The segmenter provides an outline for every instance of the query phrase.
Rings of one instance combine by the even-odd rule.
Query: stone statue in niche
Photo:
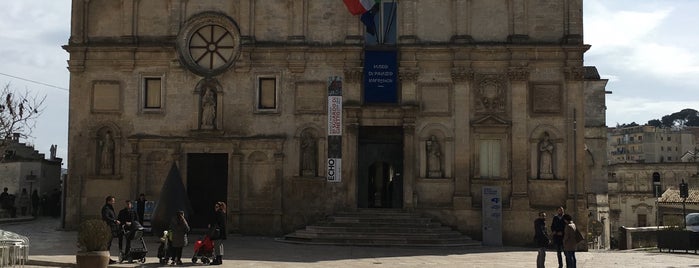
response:
[[[104,175],[114,175],[114,141],[112,137],[111,131],[106,131],[98,142],[100,152],[99,165],[99,174]]]
[[[201,129],[216,129],[215,123],[216,113],[216,94],[211,86],[204,86],[204,90],[201,99]]]
[[[428,172],[428,177],[433,178],[438,178],[442,177],[441,162],[441,148],[439,142],[435,136],[431,136],[429,140],[426,141],[427,164]]]
[[[316,158],[317,154],[317,150],[316,141],[312,134],[305,132],[301,135],[301,176],[316,176],[317,164],[317,160]]]
[[[548,132],[544,132],[543,136],[540,140],[538,144],[538,162],[537,179],[555,179],[556,177],[554,173],[554,153],[555,147],[553,143],[550,139]]]
[[[50,148],[50,159],[52,160],[56,159],[56,155],[57,145],[51,145]]]

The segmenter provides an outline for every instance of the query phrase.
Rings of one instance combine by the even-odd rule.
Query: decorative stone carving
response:
[[[401,70],[399,73],[399,79],[402,81],[416,81],[419,76],[419,72],[416,70]]]
[[[343,71],[344,73],[344,81],[348,83],[359,83],[361,80],[362,76],[362,72],[361,68],[348,68]]]
[[[527,81],[529,77],[529,70],[525,67],[510,67],[508,70],[508,78],[512,81]]]
[[[472,70],[464,68],[452,68],[451,75],[453,81],[456,82],[464,82],[468,81],[473,80],[474,76],[474,72]]]
[[[98,160],[99,174],[102,175],[114,175],[114,152],[115,146],[113,137],[111,131],[107,130],[108,131],[104,132],[98,141],[98,145],[99,151],[100,156]]]
[[[217,116],[217,105],[218,93],[220,85],[216,79],[202,79],[197,85],[196,91],[199,92],[200,101],[200,106],[199,111],[200,117],[199,128],[206,130],[212,130],[217,129],[216,122]]]
[[[441,166],[441,147],[438,140],[435,136],[431,136],[429,140],[426,141],[426,148],[428,173],[428,177],[433,178],[440,178],[443,176]]]
[[[506,94],[505,93],[505,83],[498,75],[483,75],[478,81],[476,85],[475,97],[476,105],[476,111],[483,113],[501,113],[505,111]]]
[[[554,166],[555,165],[554,158],[555,145],[550,139],[548,132],[544,132],[542,137],[538,144],[538,162],[537,179],[555,179]]]

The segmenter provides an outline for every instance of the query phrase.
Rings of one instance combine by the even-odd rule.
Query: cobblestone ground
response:
[[[536,250],[532,248],[493,247],[443,248],[356,247],[342,246],[299,245],[276,242],[274,238],[264,237],[230,236],[225,245],[224,265],[218,267],[354,267],[362,268],[409,267],[511,267],[515,268],[536,267]],[[75,266],[76,232],[59,230],[59,220],[51,218],[40,218],[32,221],[0,223],[0,229],[15,232],[29,237],[30,243],[29,267],[71,267]],[[578,267],[699,267],[699,254],[659,252],[656,248],[645,250],[577,252]],[[149,252],[145,264],[117,264],[109,267],[160,267],[157,258],[157,238],[149,236],[145,238]],[[201,266],[201,263],[191,264],[192,249],[191,245],[184,249],[183,254],[184,266]],[[557,267],[556,253],[548,251],[546,267]],[[115,238],[111,254],[116,257],[118,243]],[[196,235],[190,235],[190,242],[200,238]]]

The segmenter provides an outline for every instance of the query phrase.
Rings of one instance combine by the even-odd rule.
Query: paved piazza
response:
[[[532,248],[498,247],[438,248],[355,247],[341,246],[296,245],[277,242],[271,237],[251,237],[233,235],[226,241],[224,263],[221,267],[349,267],[369,268],[400,267],[535,267],[536,250]],[[29,237],[31,243],[28,267],[71,267],[75,266],[76,232],[59,230],[59,219],[41,218],[33,221],[0,223],[0,229],[15,232]],[[699,267],[699,254],[673,253],[660,252],[656,249],[645,250],[577,252],[578,267]],[[146,264],[117,264],[109,267],[162,267],[157,262],[157,239],[149,235],[146,240],[149,251]],[[191,244],[183,250],[183,257],[186,261],[184,267],[202,266],[188,261],[192,254]],[[546,267],[556,267],[555,252],[548,251]],[[118,243],[115,238],[111,254],[115,256]],[[199,239],[198,235],[192,234],[189,241]]]

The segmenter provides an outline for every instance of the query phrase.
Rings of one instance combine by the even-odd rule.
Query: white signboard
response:
[[[342,146],[342,93],[342,79],[336,76],[328,78],[328,126],[327,153],[328,151],[327,171],[326,178],[328,182],[341,182],[341,168]]]

